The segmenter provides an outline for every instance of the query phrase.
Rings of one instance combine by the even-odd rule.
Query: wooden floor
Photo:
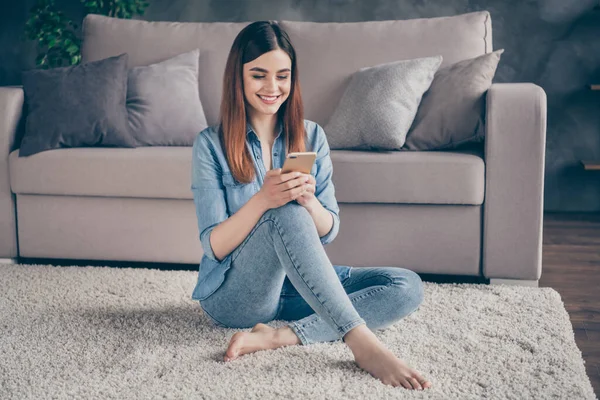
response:
[[[546,213],[544,218],[543,261],[542,273],[539,286],[552,288],[559,292],[571,319],[577,345],[581,351],[586,364],[586,369],[597,397],[600,397],[600,214]]]

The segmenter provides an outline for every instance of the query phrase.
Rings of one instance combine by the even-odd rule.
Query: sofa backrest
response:
[[[312,120],[324,126],[335,109],[353,73],[361,68],[406,59],[442,55],[444,59],[441,67],[466,59],[472,58],[492,51],[492,39],[490,13],[485,10],[456,16],[405,20],[374,21],[341,23],[321,22],[280,21],[281,27],[287,31],[297,53],[299,74],[306,119]],[[199,65],[199,94],[209,126],[218,122],[221,97],[223,73],[228,54],[235,37],[249,22],[234,23],[228,22],[153,22],[138,20],[126,20],[90,14],[85,17],[83,26],[82,62],[94,61],[126,52],[129,56],[129,67],[152,64],[196,48],[200,48]]]

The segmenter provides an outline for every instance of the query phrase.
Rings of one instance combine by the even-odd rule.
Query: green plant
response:
[[[25,26],[25,33],[28,39],[37,41],[38,54],[36,58],[36,66],[43,68],[51,68],[78,64],[81,60],[80,48],[81,42],[76,24],[56,8],[55,0],[38,0],[30,10],[30,15]],[[144,0],[80,0],[84,8],[85,14],[94,13],[119,18],[129,19],[136,15],[142,15],[149,3]]]
[[[126,19],[130,19],[134,16],[143,14],[149,3],[144,0],[81,0],[86,10],[86,13],[102,14],[107,16]]]

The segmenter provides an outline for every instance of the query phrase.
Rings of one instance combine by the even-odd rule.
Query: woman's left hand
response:
[[[310,174],[301,174],[304,176],[308,177],[309,179],[305,184],[306,189],[304,193],[296,198],[296,200],[299,204],[308,209],[313,204],[316,199],[315,195],[316,185],[316,181],[314,177]]]

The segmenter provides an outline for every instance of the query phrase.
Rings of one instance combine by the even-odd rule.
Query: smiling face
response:
[[[264,54],[250,62],[243,65],[243,82],[245,99],[248,106],[248,112],[252,114],[265,114],[272,115],[276,114],[283,102],[288,98],[291,87],[291,59],[283,50],[277,49]]]

